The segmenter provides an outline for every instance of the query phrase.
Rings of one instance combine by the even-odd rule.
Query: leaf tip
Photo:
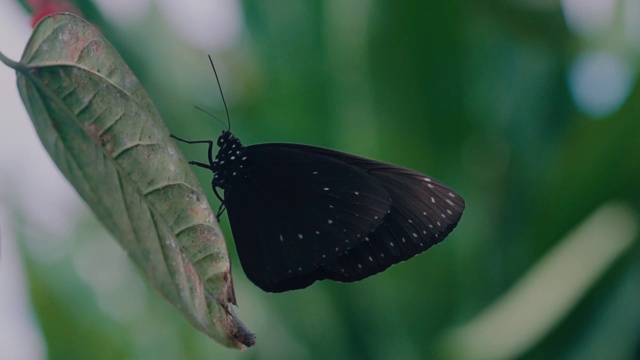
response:
[[[228,339],[232,342],[234,346],[240,350],[244,350],[248,347],[255,345],[256,339],[255,335],[248,330],[247,328],[239,319],[235,314],[229,305],[221,304],[227,313],[229,322],[227,329],[227,335]]]
[[[232,309],[232,305],[237,305],[233,286],[233,282],[230,271],[226,271],[223,276],[224,283],[223,290],[218,300],[219,305],[224,309],[224,317],[223,324],[219,324],[224,328],[227,338],[234,347],[242,351],[249,347],[255,345],[256,339],[254,334],[248,330],[248,329],[236,315]]]

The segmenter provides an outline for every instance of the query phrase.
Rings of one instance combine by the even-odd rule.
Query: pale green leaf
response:
[[[34,31],[20,62],[16,63],[0,54],[0,60],[16,70],[20,94],[43,144],[59,168],[98,217],[120,243],[148,280],[197,328],[222,344],[239,348],[254,344],[253,336],[233,314],[231,307],[235,302],[228,255],[224,240],[202,189],[169,134],[155,107],[137,79],[114,48],[94,27],[74,15],[57,13],[42,20]]]

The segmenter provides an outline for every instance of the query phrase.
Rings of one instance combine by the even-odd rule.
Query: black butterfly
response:
[[[392,265],[410,258],[443,240],[457,224],[464,209],[464,200],[455,192],[434,179],[408,169],[324,148],[294,144],[274,143],[245,146],[228,130],[224,130],[216,142],[220,149],[214,160],[212,140],[189,141],[173,137],[189,144],[208,143],[208,163],[189,162],[213,172],[212,188],[222,203],[218,217],[226,207],[241,264],[248,278],[263,290],[270,292],[282,292],[306,287],[318,280],[329,279],[346,282],[357,281],[380,272]],[[224,189],[224,196],[220,195],[217,189]]]

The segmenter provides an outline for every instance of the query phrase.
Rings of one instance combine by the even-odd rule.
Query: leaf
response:
[[[152,102],[134,75],[111,44],[93,26],[72,14],[57,14],[45,18],[35,29],[20,62],[16,63],[0,54],[0,60],[16,70],[19,92],[43,144],[59,168],[98,217],[121,244],[146,277],[195,327],[223,345],[241,349],[254,344],[254,337],[235,316],[230,305],[235,303],[228,253],[220,230],[202,189],[169,134]]]

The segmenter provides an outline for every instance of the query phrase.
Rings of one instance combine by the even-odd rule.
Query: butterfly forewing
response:
[[[306,286],[320,278],[313,274],[325,264],[334,262],[348,250],[363,242],[365,237],[379,226],[390,210],[391,196],[383,185],[360,168],[326,156],[283,146],[267,144],[246,147],[246,172],[236,178],[226,190],[224,199],[242,266],[249,278],[266,291],[284,291]]]

